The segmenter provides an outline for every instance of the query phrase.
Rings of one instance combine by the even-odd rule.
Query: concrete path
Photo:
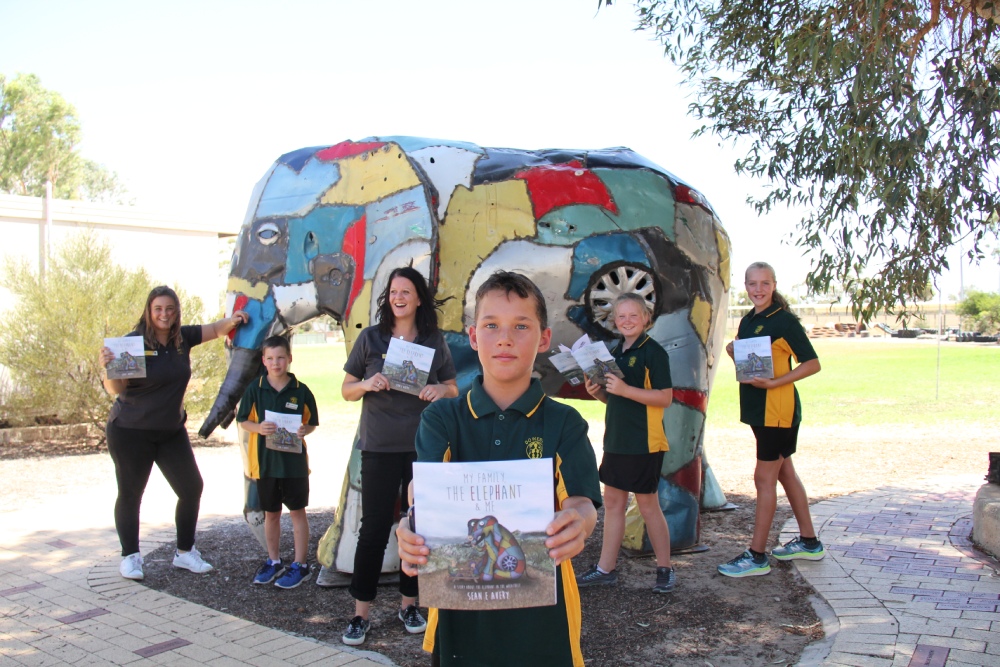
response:
[[[16,500],[5,494],[0,519],[0,665],[183,664],[228,665],[392,665],[385,657],[274,630],[152,590],[118,576],[118,542],[110,519],[115,490],[112,465],[106,454],[60,460],[0,463],[0,477],[6,486],[19,475],[31,477]],[[887,487],[817,504],[812,509],[829,557],[819,562],[796,562],[800,572],[825,600],[829,613],[823,613],[827,640],[808,647],[801,665],[917,666],[1000,665],[1000,582],[995,563],[977,557],[968,545],[972,501],[982,479],[970,476],[913,483],[911,487]],[[242,490],[240,457],[235,448],[195,450],[206,484],[201,525],[239,513]],[[155,472],[143,505],[142,550],[147,553],[173,539],[172,494]],[[347,453],[331,445],[325,450],[313,445],[313,470],[341,470]],[[795,525],[788,523],[783,540],[794,536]],[[340,486],[328,484],[334,497]],[[332,503],[318,497],[315,506]]]
[[[973,500],[983,481],[981,476],[963,476],[916,482],[908,486],[886,487],[826,501],[812,506],[813,518],[828,555],[819,562],[795,561],[798,570],[830,607],[832,614],[822,614],[827,637],[822,656],[808,649],[800,664],[845,665],[868,667],[1000,666],[1000,564],[974,551],[969,540]],[[782,543],[798,534],[794,520],[783,526]]]

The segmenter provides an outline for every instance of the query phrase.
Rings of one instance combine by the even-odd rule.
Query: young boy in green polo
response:
[[[553,459],[556,497],[553,519],[547,528],[546,546],[557,567],[557,605],[505,610],[430,610],[423,648],[432,653],[433,664],[446,667],[461,665],[544,665],[548,667],[583,667],[580,645],[580,599],[570,558],[580,553],[595,526],[601,498],[595,455],[587,436],[587,424],[574,409],[545,397],[539,382],[531,377],[536,355],[548,349],[551,337],[544,298],[535,284],[520,274],[499,271],[488,278],[476,293],[475,322],[469,329],[470,347],[477,350],[483,373],[464,396],[436,401],[423,412],[415,443],[419,462],[513,460],[536,457]],[[400,522],[396,533],[403,570],[416,576],[417,566],[426,563],[429,550],[422,537]]]
[[[300,453],[268,447],[267,437],[275,437],[279,425],[266,419],[267,412],[299,416],[296,435],[301,439],[314,431],[318,424],[316,404],[312,392],[288,371],[292,358],[289,341],[281,336],[272,336],[262,343],[262,361],[268,374],[250,383],[241,400],[237,417],[240,427],[250,433],[248,458],[259,467],[258,493],[265,516],[265,538],[269,557],[254,576],[253,584],[265,585],[275,581],[275,586],[287,589],[296,587],[311,576],[307,558],[309,530],[306,508],[309,496],[308,459],[304,439]],[[281,561],[279,547],[282,504],[289,509],[294,533],[294,560],[287,569]]]

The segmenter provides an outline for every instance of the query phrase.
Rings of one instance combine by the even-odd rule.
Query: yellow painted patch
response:
[[[463,301],[467,284],[478,265],[503,241],[521,237],[533,237],[536,233],[535,223],[526,183],[520,179],[491,184],[484,184],[471,189],[460,187],[456,189],[450,201],[444,223],[440,228],[440,264],[438,298],[454,297],[445,303],[442,309],[441,329],[449,331],[463,331]]]
[[[727,234],[719,228],[716,228],[716,236],[720,259],[719,266],[719,273],[726,291],[730,290],[731,276],[731,266],[730,262],[731,258],[730,254],[731,250],[730,242]]]
[[[713,318],[712,307],[709,302],[696,295],[690,313],[691,322],[703,344],[707,344],[708,338],[712,323]]]
[[[349,355],[354,344],[363,329],[369,326],[369,318],[371,299],[372,283],[370,280],[365,282],[354,302],[352,306],[349,318],[344,327],[345,341],[347,352]]]
[[[227,286],[227,292],[230,293],[246,295],[248,297],[259,301],[263,301],[267,294],[269,287],[269,283],[261,281],[254,284],[244,279],[235,277],[230,277]]]
[[[409,189],[422,184],[399,145],[391,143],[382,148],[338,160],[341,177],[322,197],[321,204],[327,204],[361,206],[374,202],[394,193]]]
[[[625,533],[623,537],[622,547],[635,551],[642,551],[645,532],[645,524],[642,518],[633,496],[626,511],[625,526]]]

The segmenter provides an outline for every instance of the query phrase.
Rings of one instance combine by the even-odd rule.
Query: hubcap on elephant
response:
[[[641,295],[651,313],[655,313],[656,297],[654,281],[647,267],[625,264],[598,273],[586,295],[586,302],[593,316],[594,321],[609,330],[614,331],[613,301],[620,295],[626,293],[635,293]]]

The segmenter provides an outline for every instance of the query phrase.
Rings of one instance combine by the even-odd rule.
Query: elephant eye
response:
[[[277,225],[273,223],[264,223],[258,228],[257,233],[258,240],[264,245],[270,245],[276,242],[280,236],[280,231]]]

